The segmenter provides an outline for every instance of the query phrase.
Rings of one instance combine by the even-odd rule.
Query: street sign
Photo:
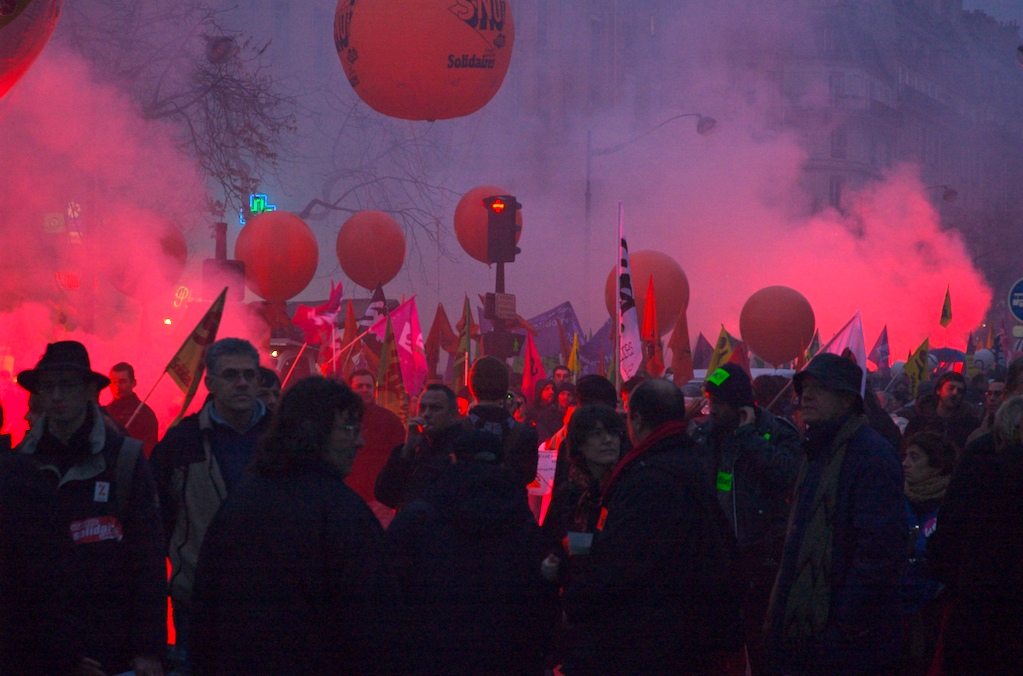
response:
[[[1008,299],[1008,303],[1009,309],[1016,321],[1023,323],[1023,277],[1014,283],[1009,292]]]

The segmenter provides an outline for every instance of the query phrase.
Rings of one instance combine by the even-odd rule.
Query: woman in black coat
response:
[[[319,377],[302,380],[286,392],[246,478],[233,492],[212,523],[204,540],[196,576],[192,645],[196,674],[363,674],[388,672],[392,641],[385,632],[392,630],[397,601],[396,588],[389,583],[384,562],[382,528],[364,501],[343,481],[361,444],[361,400],[345,384]]]
[[[1023,674],[1023,539],[1020,535],[1023,530],[1023,397],[1017,396],[1006,401],[997,412],[993,430],[995,453],[967,453],[956,470],[944,498],[935,531],[928,543],[927,554],[933,576],[948,586],[949,606],[942,634],[944,674]]]

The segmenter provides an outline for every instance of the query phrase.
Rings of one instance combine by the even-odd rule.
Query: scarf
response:
[[[605,474],[602,481],[598,481],[585,469],[573,463],[569,470],[569,482],[580,490],[580,497],[571,516],[571,530],[585,533],[594,531],[596,517],[599,513],[602,490],[604,484],[610,477],[610,473]]]
[[[904,491],[907,499],[913,504],[942,499],[943,499],[952,475],[938,475],[929,479],[913,484],[906,482],[904,485]]]
[[[834,522],[840,474],[849,441],[867,422],[865,415],[852,415],[831,425],[812,430],[808,436],[808,457],[823,451],[824,462],[819,483],[813,498],[804,534],[795,562],[795,576],[787,598],[781,627],[783,639],[797,648],[804,646],[807,641],[821,638],[829,616],[833,549]],[[800,495],[809,464],[808,460],[803,460],[794,495]],[[790,514],[787,537],[791,537],[796,508]],[[770,601],[769,619],[776,601],[777,584]],[[826,444],[828,436],[832,440]]]
[[[682,421],[670,421],[657,427],[639,444],[630,451],[615,467],[604,488],[603,498],[605,502],[610,494],[613,487],[625,469],[636,462],[654,445],[660,441],[669,437],[679,435],[685,435],[687,427],[686,423]]]

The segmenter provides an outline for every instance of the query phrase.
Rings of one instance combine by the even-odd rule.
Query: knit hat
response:
[[[61,341],[54,343],[48,344],[45,353],[34,369],[23,371],[18,374],[17,379],[18,384],[26,390],[32,393],[37,392],[40,374],[45,372],[70,371],[82,374],[87,381],[95,382],[99,389],[110,385],[110,379],[105,375],[92,371],[87,350],[82,343],[75,341]]]
[[[706,392],[715,398],[723,401],[736,409],[746,406],[754,407],[754,398],[750,378],[742,367],[733,363],[726,363],[709,375],[705,385]]]

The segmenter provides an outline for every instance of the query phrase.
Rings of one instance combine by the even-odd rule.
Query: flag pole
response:
[[[302,355],[308,346],[308,342],[304,342],[298,353],[295,358],[291,366],[281,385],[282,389],[286,386]]]
[[[621,200],[618,203],[618,236],[616,248],[617,263],[616,264],[616,285],[617,295],[615,300],[617,324],[615,334],[616,338],[615,342],[617,359],[615,360],[616,366],[615,380],[616,384],[616,389],[620,396],[622,386],[621,375],[621,331],[622,325],[621,302],[621,273],[622,257],[621,244],[623,236],[623,206]]]
[[[157,386],[161,381],[164,375],[166,375],[167,369],[165,368],[144,399],[141,400],[138,406],[127,421],[124,426],[127,429],[134,420],[155,390]]]

